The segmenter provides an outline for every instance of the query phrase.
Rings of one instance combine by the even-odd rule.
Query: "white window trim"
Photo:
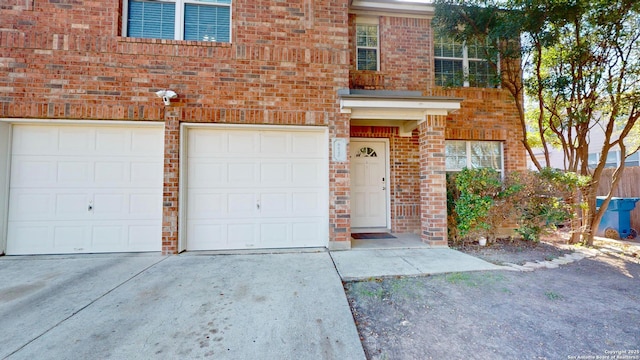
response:
[[[434,55],[434,59],[449,60],[454,60],[458,61],[462,59],[462,65],[464,81],[463,82],[463,87],[470,87],[469,76],[469,61],[481,61],[488,62],[488,60],[481,58],[470,58],[468,54],[468,48],[465,41],[462,44],[462,52],[463,58],[453,57],[436,56]],[[499,75],[500,71],[500,58],[498,53],[498,57],[496,63],[496,71]],[[498,84],[498,89],[500,86]]]
[[[451,139],[445,141],[461,141],[465,142],[466,167],[471,169],[471,162],[472,158],[471,149],[471,142],[486,142],[499,143],[500,149],[500,169],[493,169],[500,173],[502,178],[504,175],[504,143],[501,141],[496,141],[474,140],[463,140]],[[458,172],[462,171],[462,169],[445,169],[446,172]]]
[[[380,71],[380,32],[379,17],[357,17],[355,25],[356,27],[356,32],[355,36],[356,36],[355,42],[356,46],[356,69],[360,70],[359,66],[358,57],[358,49],[372,49],[376,50],[376,71]],[[377,28],[377,47],[358,46],[357,41],[357,25],[375,25]]]
[[[184,40],[184,12],[185,4],[196,4],[214,6],[221,6],[229,7],[230,11],[229,28],[229,43],[231,43],[233,38],[232,36],[233,22],[233,13],[232,8],[233,0],[231,0],[229,4],[219,3],[213,3],[196,0],[151,0],[154,2],[158,2],[175,3],[174,40],[189,41],[196,41],[194,40]],[[129,0],[122,0],[122,37],[128,37],[128,10]]]

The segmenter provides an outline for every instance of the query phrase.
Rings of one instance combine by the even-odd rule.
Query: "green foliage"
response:
[[[470,236],[485,236],[489,239],[494,238],[499,227],[513,223],[517,223],[516,232],[526,240],[538,241],[541,235],[556,228],[556,224],[562,224],[575,216],[578,210],[574,204],[573,198],[578,190],[590,182],[590,178],[572,173],[546,168],[539,172],[511,172],[502,182],[497,170],[484,169],[464,169],[459,174],[448,176],[447,201],[449,216],[449,238],[455,242]]]
[[[486,236],[490,240],[494,239],[500,225],[511,216],[510,212],[511,204],[508,200],[511,195],[518,191],[517,186],[505,186],[500,179],[500,173],[493,169],[489,168],[469,169],[465,168],[455,176],[455,190],[451,190],[452,195],[456,190],[459,194],[454,201],[455,222],[457,226],[457,234],[461,237],[472,235]]]

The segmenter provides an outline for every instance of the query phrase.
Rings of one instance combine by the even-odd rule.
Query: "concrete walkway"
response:
[[[499,266],[449,248],[407,248],[373,249],[363,248],[358,250],[335,252],[330,252],[342,281],[362,280],[371,278],[395,276],[413,276],[457,272],[495,270],[511,270],[507,267]]]
[[[0,257],[0,359],[190,359],[207,357],[217,359],[364,359],[364,354],[342,285],[329,254],[324,251],[312,253],[297,253],[242,255],[200,255],[196,253],[167,257],[156,254],[141,254],[11,257]]]

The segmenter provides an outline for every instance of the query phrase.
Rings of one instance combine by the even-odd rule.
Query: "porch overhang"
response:
[[[435,8],[433,4],[413,1],[405,1],[373,0],[349,0],[349,12],[354,14],[365,15],[374,15],[387,14],[412,18],[433,18],[435,12]]]
[[[461,98],[437,97],[426,97],[416,92],[384,92],[372,91],[368,92],[360,91],[358,92],[339,93],[341,113],[350,113],[352,125],[390,126],[399,127],[400,136],[411,136],[412,131],[430,115],[447,115],[453,111],[460,109]]]

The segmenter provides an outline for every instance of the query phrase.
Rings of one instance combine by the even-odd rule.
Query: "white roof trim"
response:
[[[352,119],[407,120],[423,120],[426,115],[447,115],[449,112],[460,109],[460,103],[463,99],[435,99],[431,100],[425,99],[410,99],[350,98],[341,98],[340,103],[341,113],[350,113]]]
[[[398,98],[379,96],[372,96],[366,97],[354,95],[343,95],[340,99],[340,108],[342,113],[349,113],[352,125],[365,124],[379,124],[379,126],[394,126],[399,128],[399,134],[402,136],[411,136],[412,132],[421,123],[425,120],[427,115],[437,115],[446,116],[451,112],[460,109],[460,104],[463,99],[453,98],[428,98],[424,97],[408,98]]]
[[[358,13],[363,12],[385,14],[402,14],[411,15],[411,17],[425,17],[429,18],[433,16],[435,9],[433,4],[403,1],[383,0],[351,0],[349,10],[352,13]]]

